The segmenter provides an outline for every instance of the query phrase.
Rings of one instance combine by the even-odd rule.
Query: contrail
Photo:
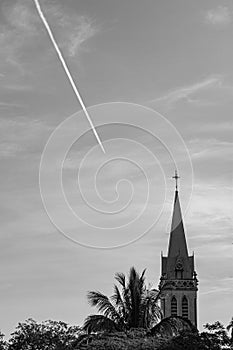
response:
[[[97,132],[91,119],[82,99],[82,98],[76,86],[68,67],[56,41],[48,23],[44,15],[39,2],[38,0],[34,0],[38,13],[45,27],[54,47],[67,76],[75,94],[89,122],[95,136],[103,152],[105,153],[105,150]]]

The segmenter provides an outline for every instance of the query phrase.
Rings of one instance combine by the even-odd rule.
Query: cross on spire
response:
[[[175,170],[175,175],[171,178],[175,179],[176,189],[177,192],[178,190],[178,180],[180,177],[178,175],[177,170]]]

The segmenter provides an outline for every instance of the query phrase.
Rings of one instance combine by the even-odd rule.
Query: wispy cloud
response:
[[[200,91],[214,87],[221,87],[223,82],[223,77],[220,75],[215,75],[217,76],[212,76],[205,79],[201,81],[188,86],[180,87],[175,90],[171,91],[164,95],[155,99],[149,102],[155,104],[166,103],[167,107],[171,107],[178,102],[182,100],[184,100],[188,102],[196,102],[199,100],[192,99],[192,96]]]
[[[6,109],[14,107],[21,107],[21,105],[17,104],[11,103],[0,101],[0,109]]]
[[[205,19],[206,23],[214,25],[224,25],[229,24],[232,20],[232,14],[228,7],[224,6],[219,6],[215,8],[207,11],[207,12],[205,15]]]
[[[13,143],[4,142],[0,143],[0,159],[3,158],[10,158],[16,156],[21,151],[21,147],[17,144]]]
[[[0,158],[11,158],[15,156],[22,154],[30,155],[30,153],[36,153],[40,154],[41,150],[40,142],[44,134],[46,139],[53,128],[39,120],[34,120],[30,118],[26,117],[20,117],[12,119],[0,118]]]
[[[44,29],[38,16],[33,2],[29,0],[19,0],[13,3],[11,2],[2,4],[1,12],[2,22],[0,26],[0,42],[1,50],[0,54],[2,71],[9,65],[13,66],[22,73],[25,73],[24,64],[30,62],[30,64],[34,64],[40,60],[45,58],[50,59],[51,57],[50,53],[52,49],[45,35]],[[87,40],[95,35],[98,30],[92,19],[87,16],[85,16],[68,12],[65,6],[62,7],[52,2],[42,4],[45,12],[57,38],[59,45],[63,50],[64,54],[70,57],[77,57]]]
[[[226,159],[230,161],[232,154],[233,143],[231,142],[223,141],[215,139],[191,139],[188,143],[190,154],[193,159],[205,159],[210,160],[214,158],[215,160],[219,159],[221,160]]]
[[[201,281],[203,282],[203,290],[199,293],[202,295],[208,295],[214,293],[228,294],[232,294],[233,278],[231,277],[228,278],[226,278],[220,279],[217,283],[217,285],[213,286],[213,284],[210,288],[210,282],[209,280],[205,281]],[[216,279],[214,282],[216,283]]]
[[[79,52],[81,48],[83,43],[96,34],[97,30],[94,26],[92,20],[91,20],[87,17],[81,16],[78,21],[77,25],[74,31],[70,36],[69,41],[67,45],[67,49],[69,56],[73,57],[77,55]]]

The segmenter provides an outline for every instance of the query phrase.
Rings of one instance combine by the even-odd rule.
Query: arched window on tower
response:
[[[177,316],[177,300],[175,296],[173,296],[171,300],[171,316]]]
[[[182,315],[184,318],[188,318],[188,301],[186,296],[183,296],[182,301]]]

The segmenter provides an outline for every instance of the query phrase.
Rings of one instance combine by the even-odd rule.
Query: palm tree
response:
[[[230,322],[226,328],[228,332],[229,331],[231,330],[231,340],[233,343],[233,316]]]
[[[158,305],[159,293],[157,290],[147,288],[145,282],[145,271],[144,269],[140,276],[133,266],[129,271],[128,281],[123,273],[116,273],[115,278],[118,283],[119,287],[115,284],[114,287],[114,293],[110,298],[97,291],[89,291],[87,297],[91,306],[96,306],[100,314],[96,315],[90,315],[85,319],[83,329],[89,333],[103,331],[124,331],[133,328],[141,327],[142,328],[149,329],[158,322],[162,315],[160,308]]]

